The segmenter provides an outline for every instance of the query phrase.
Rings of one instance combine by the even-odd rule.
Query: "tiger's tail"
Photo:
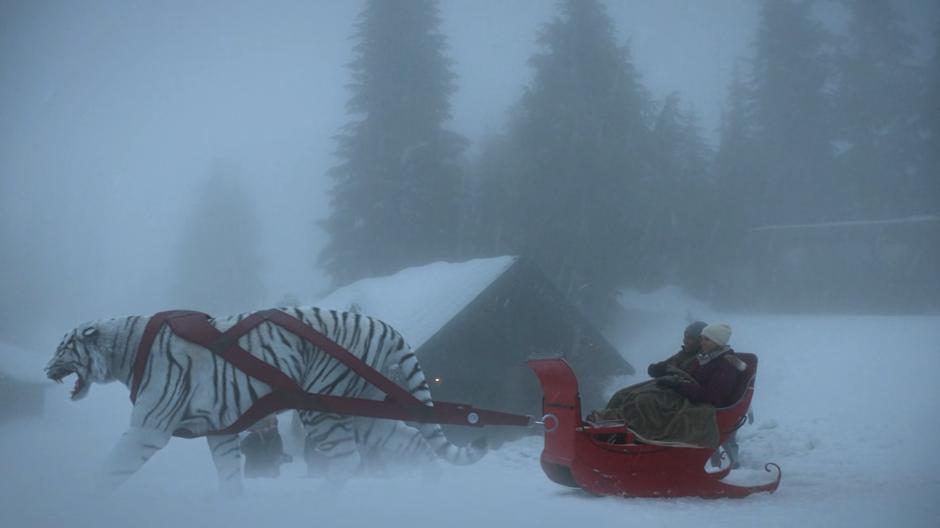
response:
[[[487,453],[488,448],[485,436],[476,439],[466,446],[458,446],[450,442],[439,424],[423,423],[418,428],[428,444],[437,456],[452,464],[459,465],[467,465],[475,463]],[[399,335],[400,343],[396,345],[399,355],[398,364],[406,389],[425,405],[433,406],[430,388],[415,354]]]

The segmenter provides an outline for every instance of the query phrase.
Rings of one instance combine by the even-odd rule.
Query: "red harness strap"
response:
[[[268,320],[275,323],[298,336],[312,343],[353,370],[358,375],[381,390],[391,398],[403,403],[408,402],[421,405],[420,401],[405,389],[393,382],[360,359],[322,333],[305,324],[296,318],[276,309],[260,312]]]
[[[198,312],[185,311],[181,310],[168,311],[160,312],[151,317],[146,326],[134,360],[130,389],[130,398],[132,403],[136,402],[138,390],[147,364],[152,346],[157,334],[168,319]]]
[[[303,391],[297,383],[280,370],[247,352],[238,345],[238,339],[244,334],[266,321],[270,321],[312,343],[349,367],[360,376],[396,400],[420,403],[414,396],[372,368],[329,338],[295,318],[279,310],[273,309],[253,313],[224,332],[219,331],[211,325],[207,314],[193,311],[169,311],[156,314],[149,321],[138,349],[131,386],[131,402],[135,401],[153,342],[163,324],[168,324],[174,333],[180,337],[210,350],[250,376],[265,382],[273,388],[289,391]]]
[[[326,336],[295,318],[279,310],[273,309],[253,313],[224,332],[220,332],[210,324],[208,315],[191,311],[171,311],[158,313],[151,318],[144,332],[134,364],[131,385],[131,401],[135,402],[153,343],[162,326],[167,323],[174,333],[217,354],[237,368],[272,387],[272,392],[260,398],[230,426],[207,434],[236,434],[265,416],[286,409],[302,409],[340,414],[415,421],[480,426],[485,424],[498,425],[528,425],[531,417],[472,408],[466,405],[434,401],[434,407],[424,405],[415,397]],[[238,339],[244,334],[265,321],[269,321],[312,343],[348,367],[364,379],[386,393],[386,401],[370,400],[308,393],[281,370],[252,355],[238,345]],[[190,437],[199,436],[186,431],[175,431],[175,436]]]
[[[532,417],[483,409],[478,409],[468,405],[447,402],[433,401],[433,407],[424,405],[404,404],[388,400],[382,401],[306,393],[276,391],[261,397],[233,423],[224,429],[200,434],[195,434],[185,430],[174,431],[174,436],[192,438],[204,435],[226,435],[240,433],[265,416],[287,409],[308,410],[343,415],[362,416],[418,422],[481,427],[485,425],[528,426],[532,424]]]

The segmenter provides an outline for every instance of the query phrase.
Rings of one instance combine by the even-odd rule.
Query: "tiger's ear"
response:
[[[86,338],[89,338],[95,336],[98,332],[97,328],[95,327],[91,327],[84,329],[82,332],[82,336]]]

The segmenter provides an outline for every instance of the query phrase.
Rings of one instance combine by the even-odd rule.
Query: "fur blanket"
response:
[[[717,448],[719,444],[719,434],[714,406],[706,404],[692,404],[682,395],[671,389],[657,386],[655,380],[645,382],[622,389],[613,395],[605,409],[593,412],[589,419],[593,421],[616,420],[624,420],[628,428],[642,441],[708,448]]]

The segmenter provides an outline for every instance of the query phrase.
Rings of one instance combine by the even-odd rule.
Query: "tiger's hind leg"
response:
[[[242,468],[242,459],[238,435],[211,435],[206,437],[219,480],[220,491],[226,495],[240,495],[243,489]]]
[[[361,461],[355,439],[353,417],[335,415],[324,413],[304,411],[300,413],[306,433],[304,452],[308,470],[308,476],[324,475],[331,481],[339,483],[349,479],[358,469]]]
[[[401,421],[361,417],[355,418],[357,444],[362,460],[363,471],[379,476],[389,476],[397,472],[420,470],[424,473],[433,473],[437,468],[437,456],[420,430]]]
[[[130,427],[121,437],[106,458],[104,466],[97,478],[97,489],[108,492],[116,489],[141,468],[146,461],[155,453],[167,444],[172,434],[168,432],[138,427]]]

